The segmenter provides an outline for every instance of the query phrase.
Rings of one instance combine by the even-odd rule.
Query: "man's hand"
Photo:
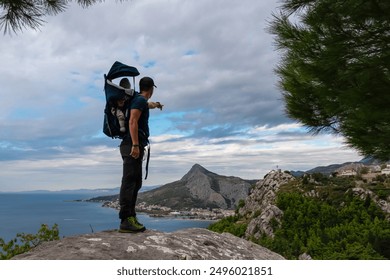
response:
[[[132,152],[130,154],[133,158],[138,159],[140,154],[140,149],[139,145],[133,145],[131,151]]]
[[[161,110],[162,110],[164,105],[159,102],[148,102],[148,106],[150,109],[159,108]]]

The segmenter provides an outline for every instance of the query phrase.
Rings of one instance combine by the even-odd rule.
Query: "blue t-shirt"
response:
[[[139,133],[138,133],[140,144],[145,146],[148,142],[149,134],[149,109],[148,105],[147,100],[144,96],[137,94],[130,103],[129,105],[130,113],[132,109],[137,109],[141,111],[142,111],[141,115],[138,121],[138,125]]]

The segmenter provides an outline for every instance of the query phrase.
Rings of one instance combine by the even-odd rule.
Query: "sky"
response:
[[[195,163],[221,175],[236,176],[246,179],[260,179],[272,169],[293,170],[308,170],[314,167],[360,160],[362,156],[344,144],[343,138],[328,134],[312,135],[298,123],[286,116],[282,96],[274,69],[280,61],[280,53],[275,49],[274,38],[266,31],[273,13],[277,13],[279,2],[272,0],[259,1],[255,0],[133,0],[129,1],[105,1],[85,9],[75,4],[59,15],[45,17],[46,23],[38,30],[25,30],[16,34],[1,34],[0,47],[0,191],[59,190],[109,188],[120,187],[122,172],[122,163],[118,146],[121,140],[109,138],[102,133],[103,113],[105,103],[103,75],[108,72],[112,64],[117,61],[136,67],[143,76],[152,76],[157,86],[151,101],[160,101],[165,109],[150,111],[151,155],[148,179],[142,183],[146,186],[162,185],[181,179]]]

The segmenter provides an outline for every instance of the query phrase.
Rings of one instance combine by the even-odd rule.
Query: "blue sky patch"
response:
[[[145,63],[143,65],[144,68],[151,68],[155,66],[156,65],[156,61],[152,60],[148,61]]]
[[[185,52],[184,55],[187,56],[193,56],[198,54],[198,52],[194,50],[189,50]]]

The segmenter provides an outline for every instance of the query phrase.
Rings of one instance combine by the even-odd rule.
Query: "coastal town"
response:
[[[230,210],[215,208],[204,209],[200,208],[192,208],[186,211],[179,211],[172,209],[168,207],[156,205],[149,205],[144,202],[140,202],[142,203],[137,204],[137,211],[145,213],[152,217],[159,217],[163,218],[166,217],[182,219],[187,219],[210,220],[218,220],[228,216],[234,215],[235,210]],[[119,200],[113,201],[105,201],[102,206],[112,208],[119,210]]]

